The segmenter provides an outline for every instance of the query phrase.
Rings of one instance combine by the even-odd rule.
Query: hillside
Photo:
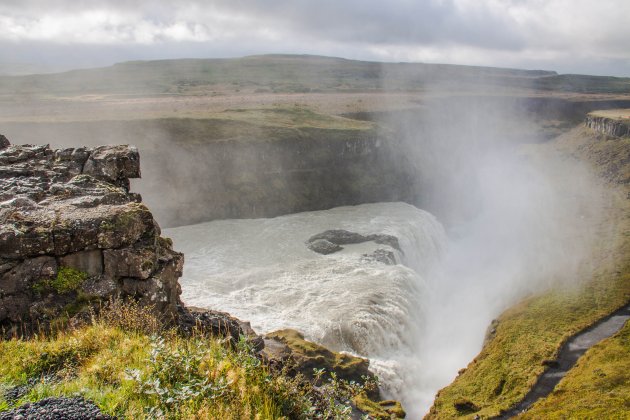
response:
[[[461,85],[472,82],[504,86],[527,87],[533,79],[556,76],[554,72],[433,64],[367,62],[335,58],[312,56],[271,55],[228,59],[191,59],[126,62],[103,68],[79,70],[56,74],[9,77],[0,77],[0,93],[91,94],[113,93],[126,94],[211,94],[216,87],[222,87],[279,93],[360,91],[379,90],[413,90],[434,89],[436,83]],[[616,81],[612,79],[606,79],[611,86]],[[621,88],[629,82],[621,80]],[[582,78],[578,77],[574,82],[579,84]]]
[[[610,93],[621,94],[630,92],[630,79],[579,75],[559,75],[552,71],[507,69],[500,68],[439,64],[370,62],[314,56],[266,55],[231,59],[191,59],[123,62],[110,67],[72,71],[54,74],[0,77],[0,94],[38,94],[55,95],[98,94],[207,95],[218,94],[225,89],[237,91],[283,93],[377,91],[435,91],[452,89],[478,90],[484,87],[491,87],[514,90],[535,90],[586,93]]]

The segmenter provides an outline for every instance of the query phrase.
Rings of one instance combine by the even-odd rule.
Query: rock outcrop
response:
[[[61,420],[81,420],[85,419],[100,420],[110,420],[115,418],[101,412],[101,411],[95,404],[80,397],[67,398],[61,397],[49,397],[33,403],[27,403],[17,408],[0,413],[0,420],[32,419]]]
[[[140,177],[139,154],[133,146],[104,146],[93,148],[73,148],[54,150],[47,146],[11,146],[4,136],[0,140],[0,327],[10,334],[37,325],[44,325],[61,316],[70,316],[105,299],[128,297],[153,308],[165,321],[176,320],[180,289],[178,282],[183,266],[183,255],[174,251],[170,240],[160,237],[160,228],[138,194],[129,193],[129,178]]]
[[[214,311],[195,307],[187,307],[179,306],[179,311],[178,326],[180,331],[189,335],[199,332],[211,335],[225,337],[234,345],[243,337],[248,340],[254,351],[261,351],[264,347],[263,337],[259,336],[251,327],[250,323],[236,318],[225,312]]]
[[[624,121],[618,119],[595,115],[596,114],[588,114],[585,121],[586,126],[596,131],[609,136],[618,137],[630,137],[630,120]]]
[[[307,247],[313,251],[325,255],[333,253],[343,249],[342,245],[355,244],[372,241],[378,244],[385,245],[400,251],[401,250],[397,237],[386,234],[372,234],[366,235],[339,229],[334,230],[328,230],[310,237],[306,242]],[[380,250],[379,254],[368,256],[378,261],[382,260],[387,250]],[[394,256],[388,254],[386,257]]]
[[[343,247],[339,245],[329,241],[325,239],[317,239],[307,242],[307,247],[311,250],[322,255],[326,255],[334,253],[343,249]]]
[[[397,262],[394,252],[380,248],[369,254],[362,254],[362,261],[379,263],[387,265],[395,265]]]
[[[372,373],[368,371],[369,360],[344,353],[333,352],[315,343],[305,340],[304,336],[296,330],[285,329],[270,333],[264,336],[265,347],[262,351],[263,358],[268,361],[284,365],[290,360],[290,367],[311,381],[314,377],[314,368],[323,369],[328,372],[334,372],[338,378],[359,383],[363,382],[363,377],[373,377]]]
[[[287,369],[293,375],[299,374],[303,378],[317,386],[327,381],[330,375],[334,374],[336,378],[358,384],[364,384],[368,381],[376,379],[373,373],[369,371],[369,360],[345,353],[333,352],[324,347],[305,339],[301,333],[292,329],[285,329],[265,334],[264,339],[264,347],[259,353],[262,357],[273,369]],[[382,400],[378,388],[367,388],[352,399],[353,418],[362,418],[363,415],[367,415],[371,418],[402,418],[406,416],[400,402],[391,400]],[[319,377],[318,370],[323,376]]]

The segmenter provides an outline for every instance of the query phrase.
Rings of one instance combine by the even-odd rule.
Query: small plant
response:
[[[324,400],[325,404],[321,409],[322,418],[332,418],[336,419],[349,418],[352,412],[351,401],[356,397],[362,394],[368,393],[378,388],[378,378],[374,377],[362,376],[362,384],[352,381],[343,380],[338,378],[335,372],[329,372],[329,381],[319,388]],[[321,373],[318,370],[317,374]]]
[[[159,333],[163,328],[163,324],[159,318],[155,315],[155,309],[153,305],[141,305],[137,302],[132,300],[111,299],[101,307],[96,320],[101,322],[108,326],[121,328],[126,331],[132,331],[142,333],[149,335]]]
[[[56,277],[52,279],[45,279],[40,281],[33,286],[33,290],[39,293],[51,289],[56,291],[57,293],[62,294],[77,290],[88,277],[87,273],[71,267],[61,267],[58,271]]]
[[[87,279],[88,275],[87,273],[78,270],[70,267],[63,267],[58,270],[57,275],[53,281],[51,285],[57,292],[62,293],[66,293],[75,290]]]
[[[222,396],[229,391],[228,386],[232,383],[224,376],[220,376],[214,379],[208,371],[202,368],[202,363],[207,355],[207,350],[202,340],[191,339],[182,346],[170,346],[163,336],[151,336],[151,350],[147,372],[143,374],[138,370],[127,370],[127,378],[136,382],[138,392],[155,398],[155,404],[147,409],[148,413],[151,417],[164,417],[176,413],[181,405],[199,405],[203,400],[214,399]]]
[[[321,379],[325,372],[325,369],[323,368],[313,368],[313,372],[314,384],[317,385],[321,382]]]

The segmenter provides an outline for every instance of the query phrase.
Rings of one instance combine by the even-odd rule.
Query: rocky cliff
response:
[[[602,116],[595,114],[588,114],[585,121],[586,126],[596,131],[609,136],[618,137],[630,137],[630,120],[623,121],[619,119]]]
[[[160,237],[160,228],[138,194],[129,193],[129,178],[140,177],[139,154],[132,146],[104,146],[92,148],[72,148],[53,150],[49,146],[11,145],[4,136],[0,136],[0,327],[9,334],[38,325],[44,325],[60,317],[70,317],[88,307],[106,299],[131,297],[154,310],[167,320],[176,318],[180,291],[178,281],[183,267],[183,255],[174,251],[169,240]]]

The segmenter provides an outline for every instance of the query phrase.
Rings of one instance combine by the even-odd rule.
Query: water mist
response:
[[[436,391],[451,382],[459,370],[467,365],[480,350],[490,322],[504,310],[525,297],[552,287],[573,287],[588,274],[587,259],[601,205],[601,192],[589,171],[579,163],[555,152],[552,144],[542,144],[540,138],[528,131],[531,121],[507,100],[503,107],[491,107],[481,99],[465,99],[447,108],[437,105],[412,120],[395,121],[404,128],[403,150],[416,167],[420,177],[426,177],[425,203],[447,227],[448,239],[441,263],[426,277],[427,287],[422,303],[424,327],[415,339],[412,364],[403,388],[391,390],[403,400],[412,418],[418,418],[430,407]],[[431,177],[441,185],[432,185]]]

